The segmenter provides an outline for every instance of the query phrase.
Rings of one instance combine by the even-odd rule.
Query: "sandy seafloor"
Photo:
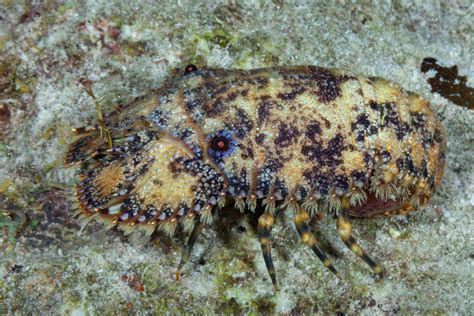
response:
[[[174,4],[145,1],[49,1],[21,5],[19,1],[5,0],[0,3],[0,103],[1,107],[0,182],[0,241],[2,246],[0,264],[0,313],[49,314],[152,313],[234,313],[403,314],[471,314],[474,309],[473,296],[474,112],[456,105],[430,90],[427,79],[432,73],[420,73],[420,63],[424,57],[434,57],[449,66],[455,65],[474,87],[474,5],[469,1],[391,1],[379,5],[310,2],[277,0],[265,2],[251,1],[220,3],[213,1],[179,1]],[[289,219],[280,217],[274,230],[274,257],[281,290],[273,293],[255,234],[246,217],[223,228],[210,227],[200,239],[180,282],[175,281],[174,274],[180,255],[180,239],[146,243],[136,238],[126,238],[118,231],[105,231],[94,221],[83,228],[72,216],[75,169],[63,169],[63,155],[72,136],[69,128],[95,122],[95,111],[91,100],[77,81],[85,75],[94,82],[94,91],[105,109],[110,110],[118,103],[127,102],[164,82],[173,68],[183,67],[190,62],[203,66],[250,69],[263,66],[308,64],[349,69],[357,73],[389,79],[429,100],[446,129],[448,141],[447,164],[443,182],[431,203],[420,211],[390,218],[356,220],[354,230],[363,245],[388,271],[382,281],[374,281],[365,265],[348,252],[337,238],[333,218],[322,220],[320,232],[340,256],[333,258],[342,275],[340,281],[331,275],[298,239]]]

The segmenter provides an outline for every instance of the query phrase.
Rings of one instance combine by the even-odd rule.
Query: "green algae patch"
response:
[[[197,65],[206,66],[206,60],[204,57],[212,53],[215,46],[228,52],[229,55],[234,57],[234,67],[245,69],[251,68],[257,60],[260,66],[269,65],[274,65],[278,63],[278,48],[270,41],[265,33],[257,32],[251,35],[242,35],[234,31],[218,26],[209,31],[202,34],[200,31],[193,34],[190,42],[192,45],[185,47],[185,55],[188,56],[187,61]]]
[[[24,213],[18,210],[14,210],[0,209],[0,235],[2,242],[0,243],[0,247],[7,250],[8,252],[12,252],[16,241],[16,239],[19,235],[22,229],[24,229],[27,223],[27,219]]]
[[[210,31],[205,33],[201,36],[196,38],[198,41],[202,39],[203,40],[223,48],[227,47],[229,45],[233,46],[237,44],[238,38],[239,37],[234,34],[223,28],[217,27]]]

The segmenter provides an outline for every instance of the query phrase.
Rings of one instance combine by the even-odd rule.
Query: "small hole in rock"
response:
[[[244,233],[242,232],[246,232],[246,228],[243,226],[238,226],[238,231]]]

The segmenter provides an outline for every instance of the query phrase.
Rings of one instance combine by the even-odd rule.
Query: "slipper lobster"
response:
[[[78,137],[68,148],[66,165],[79,164],[81,180],[75,186],[80,216],[85,219],[96,218],[110,227],[117,226],[126,233],[141,231],[150,236],[156,230],[172,236],[178,230],[190,235],[176,273],[177,280],[182,266],[188,259],[198,236],[206,225],[210,225],[224,207],[230,205],[244,212],[261,211],[257,232],[268,272],[275,289],[277,281],[271,254],[271,231],[277,210],[291,213],[301,240],[311,248],[325,267],[337,275],[336,270],[309,227],[309,221],[318,212],[335,213],[337,233],[349,249],[366,262],[376,275],[382,276],[382,268],[366,254],[352,235],[351,218],[399,214],[411,211],[427,202],[440,182],[444,169],[446,142],[444,130],[427,101],[381,78],[362,77],[345,71],[312,66],[277,67],[247,70],[201,69],[189,64],[183,72],[156,90],[104,116],[101,126],[84,127],[74,130]]]

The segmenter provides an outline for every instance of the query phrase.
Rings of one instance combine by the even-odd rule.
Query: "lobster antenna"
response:
[[[108,149],[113,147],[112,138],[109,130],[107,127],[103,117],[103,113],[101,109],[100,105],[92,89],[92,81],[86,78],[82,78],[78,81],[82,84],[86,92],[92,99],[96,110],[97,120],[99,125],[100,137],[106,141],[108,145]]]

